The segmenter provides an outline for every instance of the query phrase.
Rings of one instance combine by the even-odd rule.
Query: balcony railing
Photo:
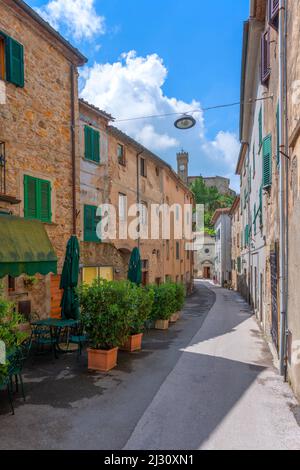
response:
[[[6,166],[5,147],[5,142],[0,141],[0,194],[6,194]]]

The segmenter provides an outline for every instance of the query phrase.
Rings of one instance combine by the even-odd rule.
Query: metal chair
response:
[[[82,349],[84,345],[88,343],[89,339],[87,334],[85,333],[83,325],[81,323],[75,327],[71,329],[68,341],[69,344],[74,344],[78,346],[77,351],[77,360],[79,360],[79,358],[82,354]]]
[[[45,346],[50,346],[54,358],[56,359],[57,357],[56,347],[57,343],[57,339],[56,335],[53,335],[52,329],[47,326],[37,325],[32,324],[31,340],[32,345],[36,348],[36,353],[39,354],[44,353]]]

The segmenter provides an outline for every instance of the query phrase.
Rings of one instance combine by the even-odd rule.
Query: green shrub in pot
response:
[[[178,284],[174,285],[176,286],[175,300],[176,306],[175,312],[180,312],[184,306],[186,294],[185,288],[183,284]]]
[[[130,320],[130,334],[133,335],[139,334],[143,332],[145,327],[145,323],[149,320],[152,311],[154,299],[154,293],[153,289],[146,288],[133,285],[133,289],[135,292],[136,308]]]
[[[114,348],[119,347],[130,334],[130,328],[136,312],[136,291],[128,281],[111,282],[103,281],[96,281],[90,286],[83,285],[78,289],[81,308],[81,319],[83,323],[90,340],[90,345],[91,349],[102,350],[110,350]]]
[[[157,286],[152,286],[154,293],[154,300],[153,307],[151,313],[151,319],[155,321],[158,320],[168,320],[173,313],[175,292],[174,287],[171,283],[167,283]]]

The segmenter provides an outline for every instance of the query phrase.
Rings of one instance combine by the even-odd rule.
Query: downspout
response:
[[[71,93],[71,147],[72,169],[72,215],[73,235],[77,235],[77,216],[76,195],[76,148],[75,131],[76,127],[75,118],[75,77],[76,69],[72,63],[70,69]]]
[[[286,351],[287,311],[287,286],[286,282],[287,278],[287,238],[286,201],[287,203],[286,195],[287,191],[286,182],[286,176],[288,148],[287,129],[287,78],[286,55],[286,0],[280,0],[279,11],[279,56],[280,60],[279,73],[279,117],[280,139],[280,169],[279,173],[280,195],[280,277],[279,281],[280,295],[280,330],[279,351],[280,373],[283,377],[285,375],[286,363]]]
[[[139,163],[140,157],[143,153],[143,150],[136,154],[136,169],[137,187],[137,191],[136,198],[137,204],[140,204],[140,165]],[[138,247],[140,251],[141,240],[140,239],[140,234],[139,232],[138,241]]]

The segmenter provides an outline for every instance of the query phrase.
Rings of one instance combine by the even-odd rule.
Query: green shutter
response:
[[[84,130],[85,146],[85,159],[93,161],[99,164],[100,160],[100,133],[89,126],[85,126]]]
[[[36,178],[29,176],[25,175],[24,178],[24,218],[34,219],[38,219],[38,182]]]
[[[93,161],[99,163],[100,161],[100,134],[98,131],[94,130],[92,130],[92,156]]]
[[[24,87],[24,49],[22,45],[10,37],[5,37],[6,55],[6,80],[20,87]]]
[[[254,220],[253,224],[254,228],[254,233],[256,236],[257,230],[257,222],[256,224],[257,217],[256,202],[254,205],[254,217],[253,221]]]
[[[39,206],[40,210],[39,219],[43,222],[51,222],[52,215],[51,212],[51,183],[48,181],[40,180],[38,185],[39,189]]]
[[[258,122],[259,130],[259,147],[261,148],[263,141],[263,136],[262,119],[262,109],[261,107],[259,114]]]
[[[271,186],[272,182],[272,136],[270,135],[264,139],[263,144],[263,188],[267,188]]]
[[[239,256],[237,259],[237,269],[238,273],[241,273],[241,259]]]
[[[100,221],[101,219],[102,218],[96,215],[97,210],[97,206],[85,205],[84,208],[84,241],[89,242],[98,242],[102,241],[98,238],[96,230],[97,229],[97,225]]]
[[[277,106],[276,118],[277,136],[277,165],[279,165],[280,161],[280,127],[279,110],[279,102]]]

